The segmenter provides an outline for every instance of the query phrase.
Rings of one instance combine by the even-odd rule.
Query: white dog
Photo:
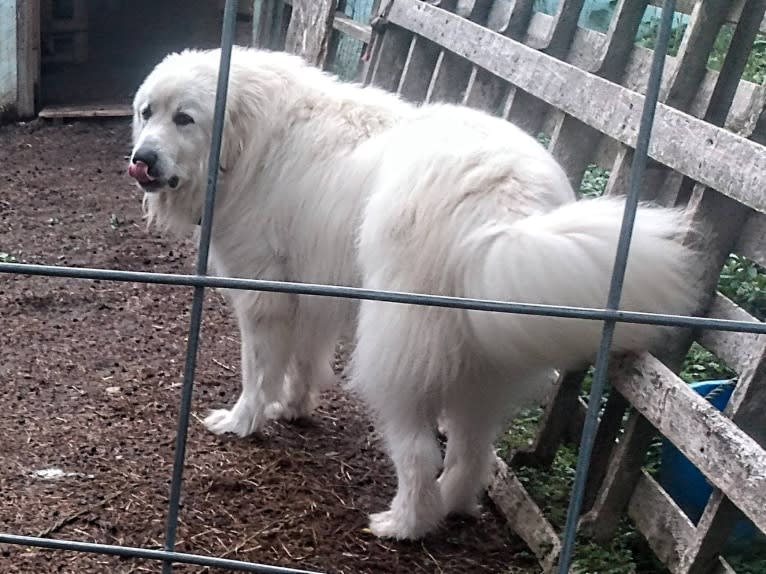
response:
[[[616,198],[577,202],[563,170],[541,145],[510,123],[470,109],[449,105],[412,106],[385,92],[343,83],[287,54],[234,49],[211,250],[213,272],[225,276],[320,283],[487,299],[594,307],[605,305],[623,206]],[[350,383],[370,407],[396,469],[399,487],[389,510],[371,516],[371,530],[380,537],[417,538],[432,530],[448,512],[471,512],[490,475],[493,441],[503,422],[558,369],[571,369],[593,358],[602,327],[601,322],[540,317],[260,292],[228,291],[241,330],[243,389],[233,409],[213,411],[204,422],[212,432],[245,436],[260,429],[270,417],[295,418],[311,413],[319,389],[333,381],[330,363],[336,341],[347,332],[356,338]],[[181,232],[193,231],[202,213],[220,51],[171,54],[154,69],[137,92],[134,104],[134,146],[129,172],[145,190],[145,208],[152,223]],[[642,207],[637,219],[623,298],[623,308],[653,312],[686,313],[692,306],[691,254],[676,239],[686,224],[678,211]],[[657,332],[649,326],[621,325],[616,332],[614,350],[644,350]],[[435,435],[437,417],[444,415],[449,433],[444,462]]]

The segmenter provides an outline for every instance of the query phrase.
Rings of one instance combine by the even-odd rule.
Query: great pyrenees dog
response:
[[[542,145],[511,123],[462,106],[439,104],[415,106],[379,89],[344,83],[288,54],[236,48],[233,55],[211,247],[211,271],[222,276],[318,283],[462,297],[603,308],[606,301],[624,203],[618,199],[577,200],[564,171]],[[427,534],[449,513],[474,513],[480,493],[490,480],[494,440],[508,416],[545,386],[554,372],[582,366],[594,357],[602,327],[601,322],[248,291],[226,291],[241,332],[242,392],[231,409],[213,410],[204,421],[209,431],[246,436],[261,429],[269,419],[304,417],[313,410],[320,390],[335,381],[330,363],[339,337],[355,340],[349,386],[365,400],[396,469],[398,488],[388,510],[371,515],[370,528],[377,536],[411,540]],[[220,51],[187,51],[167,56],[146,78],[134,98],[133,149],[128,172],[143,189],[148,221],[177,233],[193,233],[202,215]],[[642,207],[637,218],[622,302],[623,309],[683,314],[693,307],[692,253],[677,239],[688,226],[678,210]],[[615,351],[640,351],[652,345],[658,330],[649,326],[621,325],[615,334]],[[445,421],[448,440],[444,459],[437,441],[437,419]]]

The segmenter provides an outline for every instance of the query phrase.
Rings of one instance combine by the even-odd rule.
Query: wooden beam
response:
[[[333,28],[338,31],[365,44],[370,42],[372,33],[371,26],[354,20],[348,17],[344,12],[336,11],[332,24]]]
[[[748,333],[729,332],[706,330],[700,334],[698,341],[705,347],[721,359],[731,368],[738,373],[744,373],[753,363],[754,358],[764,353],[766,349],[766,337]],[[708,313],[709,317],[731,320],[754,322],[759,322],[753,317],[726,297],[718,293]]]
[[[39,88],[41,59],[40,50],[40,0],[17,1],[17,22],[16,26],[17,34],[17,114],[22,118],[35,116],[36,104],[36,98]]]
[[[285,49],[301,56],[310,63],[319,67],[323,67],[327,56],[333,21],[337,7],[337,0],[292,0],[292,14],[285,41]]]
[[[534,552],[545,572],[549,571],[557,562],[560,551],[560,542],[557,534],[553,527],[547,520],[538,506],[515,475],[510,471],[502,460],[497,459],[494,478],[488,489],[488,494],[495,505],[505,517],[513,531],[526,542],[530,549]]]
[[[740,238],[735,251],[753,260],[761,266],[766,267],[766,241],[763,240],[766,238],[766,216],[759,213],[751,213]]]
[[[628,515],[646,539],[651,549],[673,574],[680,574],[682,570],[680,563],[684,550],[695,535],[695,527],[684,513],[661,487],[647,472],[643,471],[639,479],[634,495],[628,508]],[[737,574],[723,558],[719,557],[707,574]]]
[[[46,119],[63,119],[86,118],[109,117],[128,117],[132,116],[132,109],[130,105],[119,105],[121,104],[109,105],[87,104],[86,105],[70,106],[49,106],[44,108],[39,112],[38,117]]]

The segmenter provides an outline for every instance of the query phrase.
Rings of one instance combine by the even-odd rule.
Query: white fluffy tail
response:
[[[551,212],[526,218],[516,222],[487,224],[470,235],[463,251],[465,296],[471,297],[531,303],[601,308],[606,305],[624,206],[623,199],[603,198],[566,204]],[[680,236],[688,227],[680,210],[640,207],[636,220],[620,307],[625,310],[677,314],[689,313],[694,307],[694,252],[680,244]],[[472,311],[468,313],[470,326],[481,347],[497,360],[522,367],[548,366],[563,369],[576,368],[594,357],[604,324],[598,321]],[[652,326],[622,323],[617,326],[613,347],[616,351],[637,351],[649,349],[662,330]]]

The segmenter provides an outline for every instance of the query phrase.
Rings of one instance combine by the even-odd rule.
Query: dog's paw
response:
[[[412,519],[412,517],[405,516],[393,510],[377,513],[370,515],[369,529],[376,536],[380,538],[390,538],[400,540],[416,540],[421,538],[431,530],[435,525],[427,523],[420,523]]]
[[[229,433],[235,434],[241,437],[245,437],[259,430],[260,424],[256,417],[252,416],[244,416],[233,409],[217,409],[210,412],[203,422],[207,429],[213,433],[219,435]]]
[[[477,518],[481,516],[481,506],[478,502],[472,501],[463,501],[459,502],[453,503],[448,507],[448,514],[458,516]]]
[[[265,410],[265,417],[269,420],[274,420],[295,421],[308,418],[315,409],[318,402],[315,397],[308,395],[304,401],[291,401],[286,403],[278,402],[274,402],[268,405]]]

